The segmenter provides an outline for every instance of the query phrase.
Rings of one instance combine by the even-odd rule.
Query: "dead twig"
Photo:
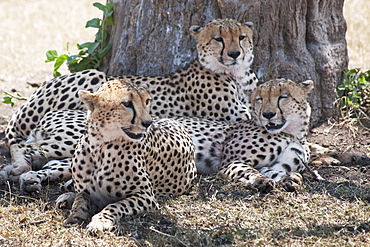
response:
[[[4,94],[6,94],[18,100],[28,100],[28,98],[21,96],[19,96],[15,94],[5,91],[4,90]]]

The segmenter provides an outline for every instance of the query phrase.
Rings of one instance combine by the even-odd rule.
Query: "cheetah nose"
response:
[[[146,128],[147,128],[151,125],[153,121],[151,120],[146,121],[142,122],[142,125]]]
[[[231,58],[235,59],[240,55],[240,51],[230,51],[229,53],[228,51],[228,56],[233,57]]]
[[[274,117],[276,114],[277,113],[271,112],[265,112],[261,115],[263,115],[263,117],[267,118],[265,119],[270,119]]]

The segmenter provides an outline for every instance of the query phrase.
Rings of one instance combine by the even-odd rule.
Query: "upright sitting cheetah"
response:
[[[89,231],[100,231],[109,230],[125,215],[131,215],[158,208],[155,196],[180,195],[187,191],[196,175],[196,170],[194,162],[194,147],[191,138],[183,127],[174,120],[166,119],[152,121],[149,111],[150,97],[146,89],[131,83],[116,80],[105,83],[95,94],[84,91],[79,92],[80,98],[91,112],[87,121],[85,134],[81,137],[73,157],[72,173],[76,195],[70,215],[65,223],[74,223],[87,220],[93,216],[87,227]]]
[[[122,79],[127,79],[137,84],[147,83],[153,98],[152,115],[160,117],[183,116],[188,116],[220,121],[233,121],[250,119],[249,98],[248,94],[256,88],[257,78],[250,68],[253,58],[253,51],[251,23],[242,24],[234,20],[228,19],[219,19],[208,23],[205,27],[191,26],[190,31],[197,41],[197,48],[199,60],[194,61],[188,67],[168,76],[145,77],[141,76],[118,76]],[[12,117],[6,130],[6,141],[10,148],[12,159],[12,165],[0,173],[0,181],[8,179],[18,181],[20,175],[33,169],[37,170],[48,160],[58,160],[71,157],[76,141],[66,143],[61,141],[65,135],[78,139],[81,133],[76,130],[50,134],[43,130],[34,130],[39,126],[55,115],[63,115],[67,118],[76,114],[75,110],[86,111],[85,107],[77,96],[79,90],[87,90],[94,93],[107,79],[104,73],[93,70],[88,70],[56,78],[42,85],[16,112]],[[37,137],[49,138],[47,142],[36,142],[41,138],[35,138],[35,131],[42,135]],[[79,111],[76,123],[81,123],[82,117]],[[50,126],[49,130],[53,128],[54,123],[50,122]]]

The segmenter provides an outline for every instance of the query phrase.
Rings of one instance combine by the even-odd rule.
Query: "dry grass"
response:
[[[0,246],[217,246],[222,245],[245,246],[370,246],[370,227],[368,217],[370,210],[369,200],[370,196],[368,188],[362,188],[350,183],[339,183],[327,184],[306,182],[303,191],[296,193],[287,193],[278,190],[266,195],[257,193],[245,188],[241,184],[224,182],[216,178],[199,178],[193,189],[189,194],[176,198],[161,201],[162,209],[157,212],[147,213],[139,216],[125,217],[115,233],[108,233],[94,237],[87,235],[82,226],[65,227],[62,223],[67,213],[54,208],[52,204],[54,191],[49,188],[43,194],[41,199],[21,198],[15,194],[9,194],[8,189],[4,187],[0,211]]]
[[[250,246],[370,246],[369,212],[370,189],[351,182],[326,184],[306,181],[304,189],[298,193],[287,193],[280,191],[275,191],[267,195],[259,194],[245,188],[239,184],[232,184],[212,178],[200,178],[191,193],[178,198],[162,201],[162,209],[156,212],[125,218],[116,232],[94,237],[86,235],[82,226],[65,227],[62,223],[67,213],[54,208],[53,204],[58,191],[54,185],[47,186],[42,195],[37,199],[21,197],[16,185],[0,187],[0,246],[217,246],[221,245]],[[0,2],[0,55],[0,94],[5,90],[10,91],[15,88],[27,96],[34,90],[26,85],[26,81],[39,82],[50,78],[52,73],[52,65],[44,63],[44,53],[50,49],[65,51],[65,42],[71,42],[71,47],[78,42],[90,41],[96,31],[83,28],[85,22],[101,13],[90,5],[94,1],[82,0],[75,1],[69,0],[58,1],[36,0],[23,1],[6,0]],[[368,15],[370,7],[365,0],[345,0],[345,13],[348,23],[348,40],[350,60],[350,67],[370,68],[369,45],[370,37]]]

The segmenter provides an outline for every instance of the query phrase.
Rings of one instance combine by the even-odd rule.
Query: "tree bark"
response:
[[[171,73],[188,64],[196,58],[196,44],[189,32],[189,26],[194,25],[203,25],[215,18],[233,18],[241,22],[252,21],[254,25],[254,49],[255,59],[252,67],[261,81],[277,78],[284,78],[300,81],[311,79],[315,82],[315,87],[309,99],[312,106],[312,123],[316,125],[329,117],[333,116],[335,112],[333,105],[336,99],[335,87],[343,81],[343,72],[348,66],[348,57],[345,37],[346,25],[343,14],[343,6],[344,0],[331,1],[309,0],[295,0],[285,1],[271,0],[265,1],[249,0],[215,0],[163,1],[129,0],[125,1],[111,0],[118,3],[114,9],[115,24],[110,31],[111,35],[110,41],[113,47],[104,64],[104,71],[109,75],[131,74],[136,75],[162,75]]]

